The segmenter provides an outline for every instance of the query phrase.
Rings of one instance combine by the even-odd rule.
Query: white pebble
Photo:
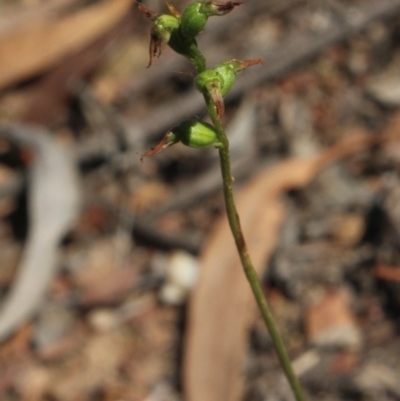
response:
[[[179,305],[183,303],[191,289],[194,287],[198,277],[199,264],[197,259],[188,253],[181,251],[176,251],[170,256],[166,270],[166,281],[159,294],[161,301],[171,305]]]
[[[182,305],[184,303],[187,296],[187,291],[181,287],[171,283],[167,283],[162,286],[162,287],[159,294],[159,297],[162,302],[169,305],[176,306]]]

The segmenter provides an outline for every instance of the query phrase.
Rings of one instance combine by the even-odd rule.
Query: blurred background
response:
[[[201,95],[193,89],[194,68],[183,58],[166,47],[148,70],[151,23],[132,0],[0,0],[0,401],[286,401],[294,399],[283,376],[271,342],[251,296],[225,220],[218,157],[215,149],[194,150],[179,144],[142,161],[139,155],[155,145],[170,128],[189,118],[207,119]],[[249,68],[240,75],[226,101],[224,121],[230,141],[235,188],[242,224],[267,296],[309,400],[391,401],[400,399],[400,348],[399,325],[400,295],[400,52],[400,0],[248,0],[224,17],[212,17],[197,41],[210,66],[231,59],[263,58],[266,64]],[[168,12],[165,2],[155,0],[142,2],[156,13]],[[170,3],[179,11],[191,2],[175,0]]]

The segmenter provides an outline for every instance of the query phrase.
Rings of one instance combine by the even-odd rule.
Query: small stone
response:
[[[117,327],[120,322],[120,318],[114,310],[106,308],[101,308],[94,310],[88,315],[88,320],[91,326],[95,329],[100,332],[104,332],[109,331]]]
[[[197,280],[198,274],[199,264],[197,259],[188,253],[180,251],[176,251],[171,257],[169,263],[167,267],[167,277],[169,281],[177,285],[189,290],[193,287]]]
[[[183,304],[186,298],[187,294],[187,292],[181,287],[171,283],[165,283],[167,284],[163,285],[160,291],[159,296],[160,299],[163,303],[174,306],[178,306]]]
[[[392,76],[385,76],[379,77],[371,81],[367,89],[367,93],[371,95],[374,99],[383,104],[387,106],[394,107],[400,105],[400,79],[398,75]]]
[[[176,251],[170,258],[166,270],[166,281],[160,292],[159,296],[161,301],[171,305],[178,305],[183,304],[189,292],[193,287],[197,280],[199,267],[198,260],[190,254],[180,251]]]
[[[363,217],[357,214],[353,213],[347,213],[334,216],[332,220],[332,232],[331,232],[333,239],[343,246],[351,247],[357,245],[361,239],[364,234],[365,230],[365,222]]]

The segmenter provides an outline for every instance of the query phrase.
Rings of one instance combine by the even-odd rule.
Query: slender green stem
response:
[[[241,261],[246,276],[248,280],[257,303],[269,332],[279,358],[281,365],[293,391],[297,401],[307,401],[299,381],[294,372],[285,346],[274,319],[262,289],[259,278],[252,263],[242,231],[239,218],[234,201],[232,185],[233,179],[231,175],[229,146],[229,142],[226,135],[212,99],[208,95],[204,95],[206,105],[210,116],[217,133],[221,145],[219,149],[220,162],[223,181],[224,196],[229,223]]]

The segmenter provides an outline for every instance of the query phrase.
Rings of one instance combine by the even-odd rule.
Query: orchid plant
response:
[[[306,401],[305,396],[301,386],[294,372],[286,349],[265,297],[261,284],[250,257],[242,230],[233,195],[233,178],[231,173],[229,143],[222,124],[222,119],[225,110],[224,99],[234,84],[237,74],[249,67],[254,65],[263,64],[263,59],[240,60],[234,59],[223,62],[208,70],[205,58],[198,48],[196,38],[204,29],[210,16],[223,16],[243,3],[236,1],[227,1],[223,3],[205,0],[191,2],[180,14],[172,5],[167,3],[170,14],[158,14],[139,3],[139,8],[152,22],[150,45],[149,49],[150,57],[148,68],[152,65],[153,60],[161,55],[162,47],[167,44],[177,53],[188,59],[196,69],[197,75],[194,80],[194,86],[203,96],[212,124],[207,123],[194,119],[184,121],[167,133],[158,145],[141,155],[143,157],[153,155],[174,144],[180,142],[187,146],[195,148],[214,147],[218,150],[219,154],[226,211],[230,226],[244,271],[273,342],[283,370],[290,384],[297,401]]]

